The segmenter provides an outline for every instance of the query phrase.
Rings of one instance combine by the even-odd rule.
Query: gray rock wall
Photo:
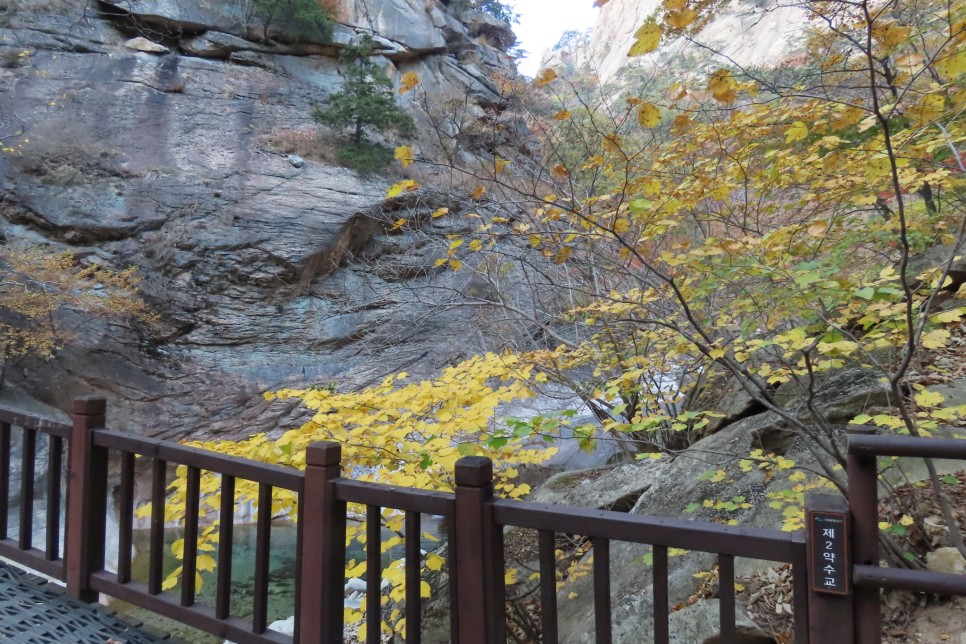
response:
[[[460,210],[454,199],[429,195],[383,202],[391,177],[366,177],[322,161],[293,162],[271,141],[273,136],[303,137],[325,157],[326,140],[313,141],[311,109],[342,85],[335,54],[361,32],[375,33],[391,77],[417,70],[428,92],[479,99],[492,112],[501,100],[488,74],[509,65],[502,50],[477,40],[479,27],[466,26],[435,0],[371,0],[342,3],[331,43],[287,38],[277,32],[265,43],[246,21],[241,2],[122,0],[80,3],[10,0],[0,14],[0,124],[6,134],[25,127],[22,155],[0,155],[0,224],[7,239],[71,250],[85,261],[117,267],[138,265],[144,278],[143,290],[162,318],[155,329],[70,319],[79,340],[49,364],[28,359],[13,366],[10,376],[50,403],[63,408],[74,395],[103,393],[110,399],[109,423],[119,428],[169,436],[241,435],[292,425],[291,405],[265,403],[260,393],[284,385],[336,384],[341,390],[370,383],[399,368],[426,376],[460,352],[475,353],[488,341],[471,329],[471,313],[439,310],[413,296],[413,289],[438,278],[459,289],[458,276],[437,274],[431,267],[440,250],[431,242],[433,232],[452,232],[454,224],[427,215],[443,205]],[[388,224],[401,217],[420,221],[425,230],[388,234]],[[418,101],[408,95],[402,100],[420,124],[427,121]],[[411,145],[430,150],[428,134]],[[473,101],[469,107],[481,116],[485,109]]]

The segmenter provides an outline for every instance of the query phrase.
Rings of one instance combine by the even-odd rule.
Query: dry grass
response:
[[[263,135],[259,139],[260,144],[273,151],[284,154],[295,154],[304,158],[331,164],[337,164],[337,149],[329,137],[324,136],[324,132],[318,127],[296,129],[282,128],[275,128]]]

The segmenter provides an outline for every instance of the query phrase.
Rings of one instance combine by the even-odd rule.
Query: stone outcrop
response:
[[[619,79],[620,73],[640,67],[652,69],[674,66],[675,73],[690,73],[712,62],[712,57],[703,49],[682,39],[672,41],[652,55],[628,59],[627,53],[634,41],[634,33],[647,19],[663,10],[661,0],[611,0],[603,6],[590,34],[585,37],[572,37],[547,54],[547,63],[551,65],[572,64],[590,71],[603,83]],[[782,63],[802,38],[805,14],[799,7],[783,6],[766,8],[760,3],[744,1],[722,7],[697,36],[697,41],[723,54],[719,62],[727,61],[745,67],[772,67]]]
[[[340,2],[330,43],[288,33],[280,22],[264,41],[238,1],[105,0],[94,3],[14,1],[15,10],[0,14],[0,66],[0,111],[4,133],[26,127],[23,154],[0,156],[0,219],[6,239],[73,251],[83,261],[118,267],[139,266],[144,293],[161,316],[159,326],[148,328],[75,320],[77,341],[51,363],[26,360],[14,365],[7,376],[28,386],[45,401],[64,409],[72,396],[101,392],[111,399],[110,423],[118,428],[170,436],[242,435],[292,425],[294,407],[264,402],[261,392],[284,385],[335,385],[345,389],[374,382],[398,368],[426,376],[459,354],[488,348],[486,337],[465,334],[473,311],[435,310],[432,297],[414,297],[413,292],[434,279],[457,291],[461,277],[432,267],[441,252],[432,236],[458,231],[457,217],[432,220],[428,213],[445,205],[457,216],[461,204],[445,196],[421,193],[385,202],[383,196],[393,178],[362,176],[325,161],[327,141],[313,134],[312,108],[342,86],[335,54],[363,32],[375,36],[384,70],[394,79],[415,70],[428,94],[459,97],[476,116],[494,115],[502,101],[490,73],[511,69],[499,39],[510,40],[509,30],[487,32],[488,45],[476,39],[485,27],[465,25],[440,2],[417,0],[365,0]],[[428,118],[414,91],[400,100],[422,127]],[[389,230],[398,218],[413,220],[412,228]],[[431,150],[427,132],[410,145]]]

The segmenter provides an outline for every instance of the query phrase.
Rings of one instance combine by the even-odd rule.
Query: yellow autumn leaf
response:
[[[401,79],[398,93],[402,95],[412,90],[419,82],[419,77],[417,73],[413,71],[411,71],[404,74]]]
[[[557,72],[551,68],[544,68],[538,72],[537,76],[534,79],[534,84],[538,87],[545,86],[557,78]]]
[[[560,121],[569,119],[573,114],[569,111],[565,109],[559,111],[554,114],[552,118],[556,120],[560,120]]]
[[[655,51],[659,46],[663,31],[660,25],[653,21],[649,21],[640,27],[634,34],[635,40],[627,54],[629,57],[638,56]]]
[[[666,10],[675,10],[680,9],[685,7],[687,3],[687,0],[664,0],[662,4]]]
[[[893,49],[904,42],[909,36],[911,32],[911,27],[900,25],[892,21],[877,21],[872,28],[872,34],[873,38],[884,50],[888,51]]]
[[[497,157],[494,162],[495,172],[499,173],[508,165],[512,162],[508,160]]]
[[[438,218],[444,216],[449,213],[449,208],[440,208],[433,212],[431,215],[432,218]]]
[[[449,266],[454,270],[460,270],[463,265],[461,261],[457,259],[450,259],[448,262]]]
[[[445,560],[441,557],[433,553],[426,554],[425,562],[428,569],[435,571],[440,571]]]
[[[673,9],[666,12],[663,19],[667,25],[676,30],[682,30],[689,26],[696,20],[698,15],[695,10],[685,7],[686,8]]]
[[[796,121],[785,131],[785,143],[792,143],[806,139],[808,135],[808,127],[803,121]]]
[[[411,148],[407,146],[396,147],[394,155],[395,159],[399,160],[403,168],[405,168],[412,164],[414,160]]]
[[[602,139],[601,146],[605,151],[612,152],[616,152],[620,150],[622,145],[622,140],[620,136],[616,134],[611,134],[606,136]]]
[[[656,106],[649,102],[643,102],[638,106],[637,115],[638,123],[647,128],[654,128],[660,123],[661,117],[661,112]]]
[[[888,157],[880,156],[871,159],[868,161],[866,166],[869,176],[874,177],[884,177],[889,176],[892,172],[892,165]]]
[[[736,95],[737,82],[730,71],[726,69],[719,69],[711,75],[708,82],[707,89],[711,92],[714,99],[720,102],[728,104],[732,103],[735,99]]]
[[[950,46],[945,49],[936,59],[934,66],[940,74],[948,80],[954,79],[966,73],[966,49],[959,48],[955,46]]]
[[[553,174],[559,177],[564,177],[569,176],[569,172],[566,167],[562,164],[558,163],[559,164],[554,165],[552,169]]]
[[[396,197],[404,192],[417,190],[420,186],[419,183],[413,180],[404,180],[399,182],[398,182],[392,186],[387,190],[387,198]]]
[[[935,391],[923,390],[915,393],[914,398],[915,402],[921,407],[928,408],[936,407],[942,403],[945,399],[944,395]]]
[[[913,107],[908,110],[907,114],[917,126],[923,126],[939,118],[945,110],[945,99],[941,94],[925,94]]]
[[[478,185],[474,190],[471,195],[472,199],[478,200],[486,193],[486,189],[483,185]]]
[[[921,343],[924,348],[931,349],[939,349],[944,347],[950,336],[950,332],[944,329],[938,329],[928,332],[922,336]]]

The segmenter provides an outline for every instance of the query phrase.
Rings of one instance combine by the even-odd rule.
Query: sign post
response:
[[[806,527],[806,541],[809,565],[808,603],[810,644],[821,644],[832,642],[847,644],[854,641],[850,548],[851,530],[848,504],[841,496],[808,493],[805,499]]]

